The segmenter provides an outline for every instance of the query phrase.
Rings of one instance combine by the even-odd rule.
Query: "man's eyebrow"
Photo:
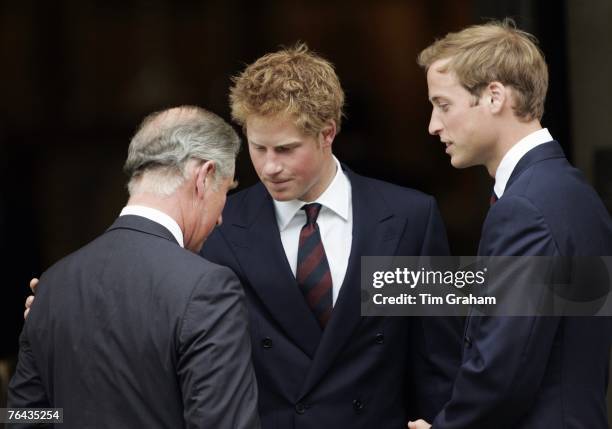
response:
[[[282,147],[288,147],[300,145],[303,142],[299,141],[289,141],[284,143],[278,144],[274,146],[269,146],[270,150],[271,149]],[[252,140],[248,140],[248,143],[253,145],[256,146],[260,146],[265,147],[265,145],[260,144]]]
[[[297,141],[292,141],[290,142],[289,142],[277,145],[276,148],[283,147],[293,147],[301,144],[301,142]]]
[[[438,106],[453,104],[447,97],[443,96],[435,96],[431,98],[430,102],[434,105],[440,107]]]

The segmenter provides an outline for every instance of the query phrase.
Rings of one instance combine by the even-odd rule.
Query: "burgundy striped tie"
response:
[[[300,231],[296,276],[297,282],[309,306],[323,329],[331,316],[332,306],[332,282],[330,270],[318,227],[316,221],[322,204],[314,203],[302,206],[306,213],[307,221]]]
[[[490,206],[491,206],[497,202],[498,200],[497,195],[493,191],[491,195],[489,200]]]

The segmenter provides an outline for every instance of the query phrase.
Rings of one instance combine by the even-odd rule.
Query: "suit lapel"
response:
[[[324,332],[312,366],[303,385],[300,397],[304,396],[315,386],[332,364],[361,321],[361,256],[391,255],[395,254],[404,226],[400,218],[395,216],[378,193],[370,185],[366,180],[345,168],[351,184],[352,203],[353,209],[353,238],[347,271],[331,318]]]
[[[227,231],[230,244],[235,252],[250,286],[288,337],[310,357],[314,357],[321,338],[321,330],[314,316],[308,307],[287,261],[280,237],[272,200],[262,184],[257,184],[243,202],[244,206],[239,209],[242,215]]]

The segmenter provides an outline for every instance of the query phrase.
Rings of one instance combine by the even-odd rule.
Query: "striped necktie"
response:
[[[313,203],[302,206],[306,214],[307,220],[300,233],[296,274],[296,279],[309,307],[318,321],[321,328],[325,327],[331,315],[332,307],[332,280],[328,262],[323,245],[318,225],[316,221],[322,204]]]

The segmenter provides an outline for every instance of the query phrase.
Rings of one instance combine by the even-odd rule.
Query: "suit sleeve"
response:
[[[187,428],[211,427],[220,428],[259,428],[260,424],[257,412],[257,385],[251,362],[251,348],[247,325],[248,321],[243,292],[239,281],[228,268],[216,267],[197,284],[188,304],[181,324],[179,337],[177,369],[184,402],[184,416]]]
[[[470,316],[466,330],[464,358],[458,373],[451,400],[433,422],[434,429],[502,427],[513,427],[533,402],[542,380],[559,322],[559,317],[504,317]],[[549,230],[540,213],[528,200],[520,197],[507,197],[500,200],[493,206],[483,229],[480,253],[493,256],[554,255],[557,249]]]
[[[36,365],[28,337],[27,330],[27,325],[24,325],[19,340],[20,346],[17,367],[8,387],[8,395],[7,406],[13,408],[31,407],[42,408],[52,407],[42,383],[41,377]],[[12,428],[28,427],[28,425],[15,425],[8,426]]]
[[[413,350],[411,354],[412,379],[410,385],[414,391],[415,409],[410,412],[410,416],[416,418],[423,418],[431,420],[451,397],[452,388],[461,360],[461,341],[464,317],[415,317],[411,319],[410,341],[413,346]],[[450,254],[445,228],[435,200],[431,198],[423,243],[421,250],[421,256],[445,256]]]

